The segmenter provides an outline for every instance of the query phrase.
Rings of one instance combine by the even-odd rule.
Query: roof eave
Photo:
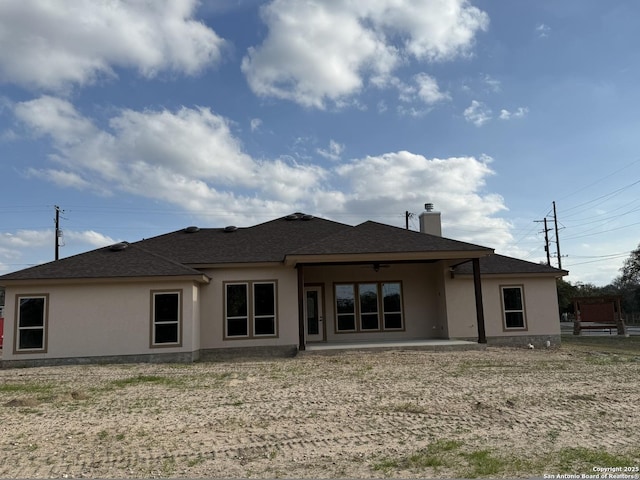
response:
[[[426,260],[426,261],[481,258],[492,254],[494,250],[488,249],[481,250],[455,251],[419,252],[396,252],[364,253],[328,254],[303,254],[287,255],[284,260],[284,264],[288,266],[295,266],[298,264],[366,262],[414,261]]]
[[[83,284],[125,283],[158,282],[185,281],[190,281],[202,284],[209,284],[210,278],[202,273],[198,275],[190,275],[136,276],[87,277],[67,278],[45,278],[23,279],[9,279],[3,280],[1,286],[6,287],[40,285],[60,285]]]
[[[508,272],[510,273],[502,272],[481,272],[482,277],[487,277],[514,278],[521,278],[525,277],[532,278],[530,277],[541,278],[549,277],[560,278],[569,274],[565,271],[557,272]],[[455,272],[455,277],[468,277],[470,278],[474,275],[471,273],[463,273]]]

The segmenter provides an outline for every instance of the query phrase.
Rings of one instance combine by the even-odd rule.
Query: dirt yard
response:
[[[524,477],[561,474],[596,474],[595,468],[627,468],[628,475],[636,475],[640,460],[640,354],[590,352],[579,346],[565,345],[559,350],[523,350],[490,348],[486,351],[429,353],[417,351],[349,352],[329,356],[305,355],[287,359],[170,365],[74,366],[0,370],[0,477],[246,477],[265,478],[288,477],[342,478],[403,477]]]

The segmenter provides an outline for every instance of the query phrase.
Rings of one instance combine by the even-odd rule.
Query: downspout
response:
[[[479,258],[473,258],[472,262],[473,268],[474,285],[477,320],[478,338],[478,343],[485,344],[487,343],[485,328],[484,314],[482,296],[480,268]]]
[[[303,351],[306,350],[305,340],[304,319],[304,282],[303,267],[300,263],[296,265],[297,272],[298,294],[298,311],[299,319],[298,317],[299,339],[299,351]]]

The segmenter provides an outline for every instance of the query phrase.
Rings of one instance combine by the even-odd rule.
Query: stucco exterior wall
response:
[[[484,275],[482,279],[482,292],[486,334],[488,338],[495,337],[540,337],[547,336],[558,339],[560,335],[556,284],[555,277],[508,277],[490,276]],[[451,338],[477,338],[477,329],[473,280],[470,276],[459,276],[453,279],[446,280],[449,333]],[[527,329],[523,330],[515,329],[504,329],[503,324],[501,286],[522,286],[524,294],[524,303]]]
[[[211,349],[268,346],[298,345],[298,302],[297,273],[295,268],[280,266],[258,268],[254,267],[242,268],[212,269],[202,270],[205,274],[211,278],[210,284],[201,286],[200,295],[200,348],[204,350]],[[240,338],[236,339],[224,339],[224,303],[225,297],[224,282],[246,282],[262,281],[277,281],[277,337],[259,337],[251,339]]]
[[[370,265],[304,267],[304,284],[320,284],[324,285],[325,303],[325,316],[327,341],[334,343],[378,340],[440,338],[446,338],[446,320],[443,314],[445,310],[443,285],[441,281],[443,270],[442,264],[438,262],[429,264],[390,264],[386,267],[381,267],[377,273]],[[334,284],[339,283],[361,283],[366,282],[402,282],[404,331],[385,331],[350,333],[337,333],[335,326],[335,301]]]
[[[174,354],[197,351],[199,347],[197,343],[197,284],[186,282],[86,284],[8,287],[6,291],[6,306],[5,339],[3,351],[3,361],[85,357]],[[25,295],[48,294],[47,351],[40,353],[15,352],[16,295]],[[182,346],[151,347],[151,291],[160,290],[182,290]]]

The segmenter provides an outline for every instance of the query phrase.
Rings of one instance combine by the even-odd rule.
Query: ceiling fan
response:
[[[388,268],[392,265],[386,264],[382,264],[378,262],[375,262],[370,265],[366,265],[361,267],[362,268],[371,268],[376,272],[377,272],[381,269],[379,268]]]

